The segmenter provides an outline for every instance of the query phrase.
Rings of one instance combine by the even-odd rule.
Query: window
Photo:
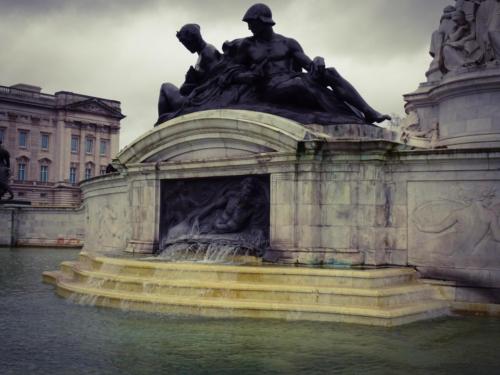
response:
[[[40,182],[48,182],[48,166],[46,165],[42,165],[40,168]]]
[[[26,179],[26,163],[22,162],[18,163],[18,180],[21,181],[25,181]]]
[[[41,134],[41,149],[44,150],[48,150],[49,148],[49,134]]]
[[[102,156],[106,156],[107,154],[107,147],[108,141],[106,140],[100,140],[100,155]]]
[[[94,164],[90,162],[85,165],[85,179],[89,179],[93,177],[94,175]]]
[[[19,146],[23,148],[26,148],[28,145],[28,132],[23,130],[19,131]]]
[[[92,138],[86,138],[85,147],[86,153],[93,153],[93,149],[94,141]]]
[[[89,166],[88,165],[85,169],[85,179],[89,179],[93,177],[93,168]]]
[[[0,142],[4,143],[5,139],[5,128],[0,128]]]
[[[106,166],[101,166],[100,169],[100,175],[105,175],[106,173]]]
[[[69,178],[70,183],[75,184],[76,182],[76,167],[70,167],[70,171]]]
[[[77,136],[72,136],[71,139],[71,152],[74,153],[78,153],[79,151],[79,137]]]

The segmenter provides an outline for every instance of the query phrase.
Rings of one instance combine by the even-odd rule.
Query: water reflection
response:
[[[75,305],[54,295],[52,286],[41,283],[41,272],[56,269],[61,261],[76,259],[78,251],[37,249],[11,250],[1,249],[0,254],[0,335],[3,344],[0,356],[0,374],[240,374],[451,374],[496,374],[500,360],[497,353],[500,340],[500,320],[485,318],[448,318],[418,323],[392,329],[331,323],[277,321],[273,320],[213,319],[159,315]]]

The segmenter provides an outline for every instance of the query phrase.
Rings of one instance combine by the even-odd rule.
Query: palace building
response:
[[[105,99],[63,91],[57,92],[53,95],[41,92],[41,87],[23,84],[19,84],[8,87],[0,85],[0,140],[11,155],[11,186],[16,199],[30,200],[33,206],[75,207],[81,204],[81,193],[78,182],[106,173],[106,168],[119,148],[120,121],[126,116],[122,114],[119,101]]]

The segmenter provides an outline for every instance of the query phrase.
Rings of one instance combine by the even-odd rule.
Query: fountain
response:
[[[269,180],[267,175],[241,178],[235,177],[213,178],[207,180],[201,179],[162,181],[161,189],[163,194],[161,199],[160,226],[161,230],[159,251],[161,258],[175,260],[201,259],[211,262],[221,262],[239,256],[261,257],[269,246]]]
[[[82,183],[86,222],[85,245],[78,262],[63,262],[60,271],[44,273],[44,280],[55,285],[58,294],[81,302],[112,307],[222,317],[242,317],[332,321],[391,326],[444,315],[450,307],[456,310],[488,310],[498,302],[495,292],[487,296],[484,291],[499,290],[498,217],[494,189],[499,179],[499,154],[495,137],[499,134],[495,103],[485,112],[493,137],[480,137],[470,118],[459,142],[452,141],[453,122],[440,122],[441,134],[431,122],[439,117],[450,121],[450,102],[461,101],[456,87],[468,87],[464,96],[470,96],[471,71],[443,73],[439,81],[423,84],[417,92],[406,96],[408,102],[405,134],[396,134],[372,123],[389,118],[371,108],[335,69],[326,67],[322,58],[308,59],[297,42],[274,33],[270,8],[258,3],[250,8],[244,18],[254,36],[225,43],[222,54],[202,39],[199,25],[184,25],[177,37],[187,48],[200,55],[200,64],[190,69],[180,90],[170,84],[162,84],[157,125],[120,152],[112,163],[118,172]],[[489,66],[476,83],[497,94],[498,66]],[[469,229],[466,239],[454,225]]]
[[[119,173],[83,183],[89,234],[79,261],[63,263],[61,271],[44,273],[44,279],[57,285],[57,293],[79,302],[121,308],[224,317],[254,317],[338,321],[389,326],[442,315],[449,308],[446,302],[434,299],[432,288],[419,282],[417,273],[413,268],[395,267],[375,269],[350,268],[356,265],[374,265],[363,248],[353,246],[350,242],[370,225],[369,218],[356,214],[366,212],[367,206],[349,191],[353,204],[340,203],[346,198],[340,186],[371,186],[374,180],[350,179],[351,174],[362,168],[365,175],[373,165],[360,165],[360,152],[374,164],[396,144],[382,137],[391,134],[373,126],[364,125],[381,137],[364,141],[369,151],[359,151],[359,135],[335,137],[274,115],[240,110],[211,110],[181,116],[156,127],[120,153],[115,162]],[[235,225],[226,227],[228,207],[244,207],[244,215],[233,218]],[[340,211],[353,218],[342,218]],[[125,248],[133,258],[124,256]],[[347,129],[361,129],[350,124]]]

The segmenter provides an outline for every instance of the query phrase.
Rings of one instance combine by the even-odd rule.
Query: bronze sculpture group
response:
[[[270,8],[260,3],[250,7],[243,17],[253,35],[249,37],[225,42],[221,53],[214,47],[203,40],[199,26],[195,24],[188,24],[182,27],[177,36],[181,43],[192,53],[197,53],[199,57],[195,67],[190,67],[184,83],[180,89],[169,83],[162,84],[158,108],[159,116],[157,125],[177,116],[201,110],[225,108],[254,110],[283,116],[304,124],[314,123],[326,125],[348,123],[363,124],[381,122],[391,118],[387,115],[381,114],[368,105],[350,83],[346,80],[333,68],[326,68],[323,58],[317,57],[312,60],[306,55],[297,41],[274,32],[273,27],[275,25]]]
[[[310,59],[297,41],[274,32],[273,28],[275,24],[270,8],[260,3],[249,7],[242,20],[247,23],[252,36],[225,42],[222,47],[222,53],[204,40],[198,24],[186,24],[177,32],[177,38],[190,52],[199,55],[195,67],[190,67],[180,88],[165,82],[161,87],[158,105],[159,116],[157,125],[176,117],[193,112],[212,109],[242,109],[274,114],[305,124],[335,125],[340,124],[369,124],[391,119],[388,115],[381,114],[368,105],[354,87],[333,68],[326,67],[323,57]],[[163,181],[162,188],[166,195],[162,198],[160,251],[170,256],[181,257],[209,253],[216,248],[234,255],[263,255],[269,244],[269,182],[266,176],[212,178],[209,184],[205,181]]]

